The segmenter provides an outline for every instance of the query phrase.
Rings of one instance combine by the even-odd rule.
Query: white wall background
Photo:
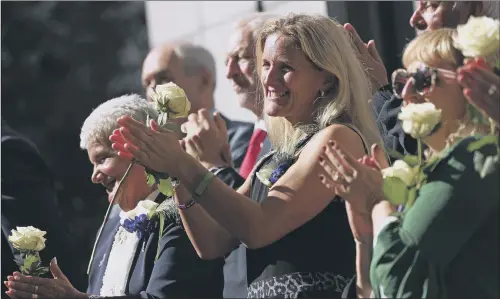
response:
[[[234,95],[229,82],[225,77],[225,69],[224,62],[227,42],[232,29],[231,25],[239,19],[256,11],[257,6],[256,1],[195,1],[191,2],[179,1],[146,1],[146,14],[150,47],[153,47],[168,41],[180,39],[202,45],[211,51],[216,61],[217,69],[217,86],[215,94],[216,107],[226,116],[235,120],[253,121],[254,117],[250,112],[240,107]],[[263,7],[265,12],[277,14],[286,14],[290,12],[305,13],[319,13],[327,15],[326,1],[263,1]]]

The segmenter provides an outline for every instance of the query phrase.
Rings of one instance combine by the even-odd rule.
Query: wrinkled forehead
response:
[[[93,140],[87,147],[87,151],[90,162],[94,163],[98,160],[100,156],[107,155],[111,154],[115,152],[111,147],[111,143],[104,140]]]

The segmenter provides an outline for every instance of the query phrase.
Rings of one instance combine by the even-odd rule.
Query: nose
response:
[[[91,178],[92,183],[97,184],[99,184],[103,182],[104,178],[104,174],[100,171],[99,170],[97,166],[94,166],[93,172]]]
[[[237,60],[233,58],[229,58],[226,67],[226,77],[227,79],[231,79],[240,74],[241,74],[241,71],[238,64]]]

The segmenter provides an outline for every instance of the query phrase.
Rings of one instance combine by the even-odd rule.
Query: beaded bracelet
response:
[[[180,210],[184,210],[188,209],[193,206],[197,202],[193,199],[192,199],[185,204],[179,204],[177,205]]]

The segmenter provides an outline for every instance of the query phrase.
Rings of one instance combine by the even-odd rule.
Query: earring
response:
[[[323,90],[319,90],[321,98],[322,97],[324,97],[325,93]]]

